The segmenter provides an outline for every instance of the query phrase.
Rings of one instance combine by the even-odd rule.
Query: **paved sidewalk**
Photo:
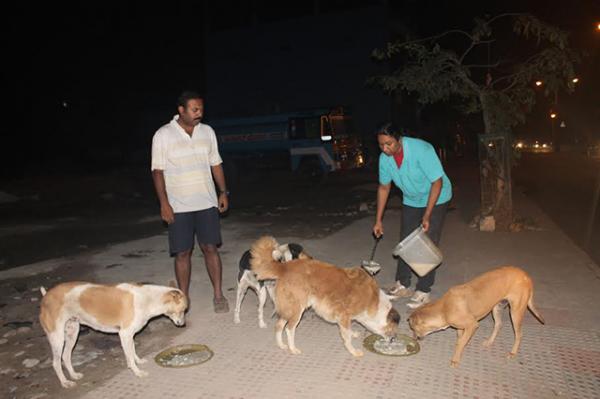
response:
[[[192,303],[185,330],[172,341],[163,343],[165,348],[175,344],[206,343],[216,355],[206,364],[182,369],[164,369],[151,361],[141,367],[151,373],[148,378],[138,379],[126,368],[105,384],[87,393],[85,398],[281,398],[595,398],[600,396],[600,320],[597,308],[600,301],[600,268],[526,198],[515,192],[516,210],[538,221],[541,230],[516,233],[481,233],[468,227],[468,218],[476,193],[459,182],[456,192],[456,209],[448,214],[441,247],[446,259],[438,272],[432,295],[436,299],[448,289],[494,267],[507,264],[520,266],[532,276],[535,289],[534,301],[547,323],[542,325],[528,312],[524,319],[523,339],[518,356],[511,360],[505,358],[514,341],[507,309],[503,311],[504,324],[493,346],[486,350],[481,343],[492,331],[492,318],[487,317],[465,350],[460,368],[454,369],[449,366],[457,335],[452,329],[432,334],[420,342],[422,350],[415,356],[396,358],[379,356],[366,351],[363,358],[353,358],[344,348],[336,326],[327,323],[308,310],[297,329],[296,344],[304,353],[292,355],[277,348],[273,331],[274,319],[267,319],[268,329],[260,329],[257,322],[256,295],[249,290],[242,307],[241,324],[233,324],[233,313],[215,315],[212,310],[212,290],[202,263],[196,258],[191,287]],[[123,262],[122,251],[151,253],[141,266],[99,270],[96,281],[166,281],[172,278],[171,261],[164,251],[166,236],[158,236],[116,246],[95,256],[91,263],[108,264]],[[372,243],[369,233],[373,219],[370,215],[321,240],[304,241],[296,237],[275,237],[281,242],[298,241],[317,258],[343,266],[357,265],[369,255]],[[253,241],[246,237],[270,233],[265,227],[229,225],[224,221],[224,287],[233,310],[238,258]],[[388,233],[379,245],[375,259],[385,266],[376,278],[383,287],[392,282],[396,266],[390,252],[397,241],[393,234]],[[385,223],[389,231],[399,226],[400,213],[397,201],[386,213]],[[395,304],[402,317],[401,332],[410,333],[406,321],[409,311],[403,299]],[[359,324],[354,326],[363,335],[353,341],[358,346],[368,334]],[[138,353],[150,360],[157,353]],[[268,302],[264,315],[271,314],[272,305]]]
[[[152,362],[145,366],[152,376],[141,381],[126,369],[107,384],[89,393],[86,398],[279,398],[463,398],[468,397],[491,398],[596,398],[600,395],[600,327],[597,306],[600,301],[600,286],[598,267],[525,198],[516,195],[517,208],[540,222],[541,231],[486,234],[469,229],[461,211],[461,195],[468,197],[468,193],[458,192],[457,209],[449,214],[442,243],[446,263],[440,270],[433,294],[436,298],[452,285],[461,283],[495,266],[506,264],[519,265],[530,273],[535,283],[535,302],[548,323],[541,326],[529,312],[524,321],[524,337],[518,357],[512,360],[505,358],[514,340],[507,310],[503,314],[505,323],[493,347],[486,351],[481,342],[491,333],[491,317],[486,318],[466,350],[460,368],[452,369],[449,365],[457,334],[451,329],[433,334],[421,342],[421,351],[415,357],[389,358],[367,352],[363,358],[355,359],[344,349],[336,327],[307,312],[297,331],[297,345],[304,352],[296,357],[281,350],[275,344],[272,319],[268,329],[259,329],[256,320],[256,296],[250,291],[243,305],[241,325],[232,324],[232,314],[217,315],[212,312],[209,283],[202,272],[195,272],[193,284],[193,306],[185,333],[169,344],[205,343],[215,351],[214,358],[202,365],[185,369],[162,369]],[[372,220],[366,217],[322,241],[302,243],[317,257],[344,266],[354,265],[369,254],[370,242],[366,243]],[[235,281],[237,258],[251,242],[237,239],[239,231],[225,229],[226,250],[223,254],[225,281]],[[376,278],[383,285],[391,283],[394,270],[391,250],[395,242],[391,236],[381,242],[376,258],[386,267]],[[138,278],[151,277],[155,279],[166,271],[161,257],[142,270],[135,271]],[[406,321],[408,310],[402,301],[395,306],[401,311],[403,332],[408,332]],[[164,236],[138,243],[144,247],[163,246]],[[400,217],[398,210],[390,210],[386,216],[387,226]],[[298,239],[292,237],[277,237],[282,241]],[[110,263],[110,253],[101,261]],[[257,229],[256,236],[269,232]],[[359,345],[366,332],[354,342]],[[233,291],[228,294],[233,306]],[[98,278],[112,279],[109,274]]]

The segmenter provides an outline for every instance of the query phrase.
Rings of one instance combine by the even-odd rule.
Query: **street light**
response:
[[[536,86],[540,86],[544,83],[540,80],[539,80],[535,82],[535,83]]]
[[[552,140],[556,145],[557,152],[560,148],[560,146],[558,138],[555,136],[555,132],[554,121],[557,116],[557,114],[556,113],[551,111],[550,115],[551,121],[551,132]]]
[[[572,80],[573,83],[578,83],[579,79],[578,77],[574,77]]]

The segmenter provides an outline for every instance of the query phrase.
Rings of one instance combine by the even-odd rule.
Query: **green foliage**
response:
[[[516,15],[512,30],[518,35],[527,38],[532,36],[536,39],[539,46],[544,40],[561,49],[566,49],[568,46],[568,34],[565,32],[555,27],[545,23],[534,16],[528,15]]]
[[[578,54],[568,46],[568,34],[556,27],[547,24],[533,16],[522,14],[503,14],[488,19],[476,18],[471,32],[452,30],[428,38],[388,43],[384,49],[373,50],[373,58],[384,61],[400,55],[405,62],[402,67],[387,75],[371,77],[368,81],[380,87],[386,92],[401,90],[416,94],[417,100],[423,104],[430,104],[455,98],[461,99],[459,108],[464,114],[481,112],[485,125],[486,133],[509,135],[514,125],[524,122],[527,113],[535,103],[534,80],[543,79],[546,96],[561,90],[571,91],[573,87],[574,64],[580,60]],[[467,63],[473,49],[499,39],[491,27],[505,21],[512,21],[512,30],[527,48],[531,48],[530,53],[524,60],[516,61],[512,58],[498,58],[498,62],[474,65]],[[441,41],[451,35],[464,38],[463,43],[455,48],[443,47]],[[489,71],[485,78],[476,79],[474,70],[485,68]],[[456,48],[464,48],[461,54]]]
[[[462,76],[469,76],[469,71],[456,62],[457,58],[453,52],[441,49],[439,45],[435,44],[430,48],[418,43],[411,43],[404,47],[409,56],[409,60],[405,66],[391,75],[375,77],[369,81],[379,84],[387,93],[400,88],[409,92],[417,93],[417,100],[424,105],[446,100],[452,95],[457,95],[461,97],[470,97],[472,94],[462,80]]]

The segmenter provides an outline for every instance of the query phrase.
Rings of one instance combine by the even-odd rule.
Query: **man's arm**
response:
[[[152,174],[155,190],[160,203],[161,215],[162,220],[169,224],[173,223],[174,219],[174,213],[172,208],[169,203],[167,194],[166,189],[163,170],[156,169],[152,171]]]
[[[221,163],[217,165],[211,166],[211,171],[219,192],[218,198],[219,206],[219,212],[223,213],[223,212],[227,211],[228,207],[228,197],[227,190],[223,168]]]

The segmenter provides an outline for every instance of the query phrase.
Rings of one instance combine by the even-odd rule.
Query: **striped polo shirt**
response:
[[[197,211],[219,206],[212,174],[211,167],[222,163],[214,130],[208,125],[201,123],[195,126],[191,136],[187,134],[177,121],[179,116],[177,114],[169,123],[158,129],[154,135],[152,143],[152,155],[151,170],[163,170],[165,180],[166,190],[169,202],[175,213]]]

